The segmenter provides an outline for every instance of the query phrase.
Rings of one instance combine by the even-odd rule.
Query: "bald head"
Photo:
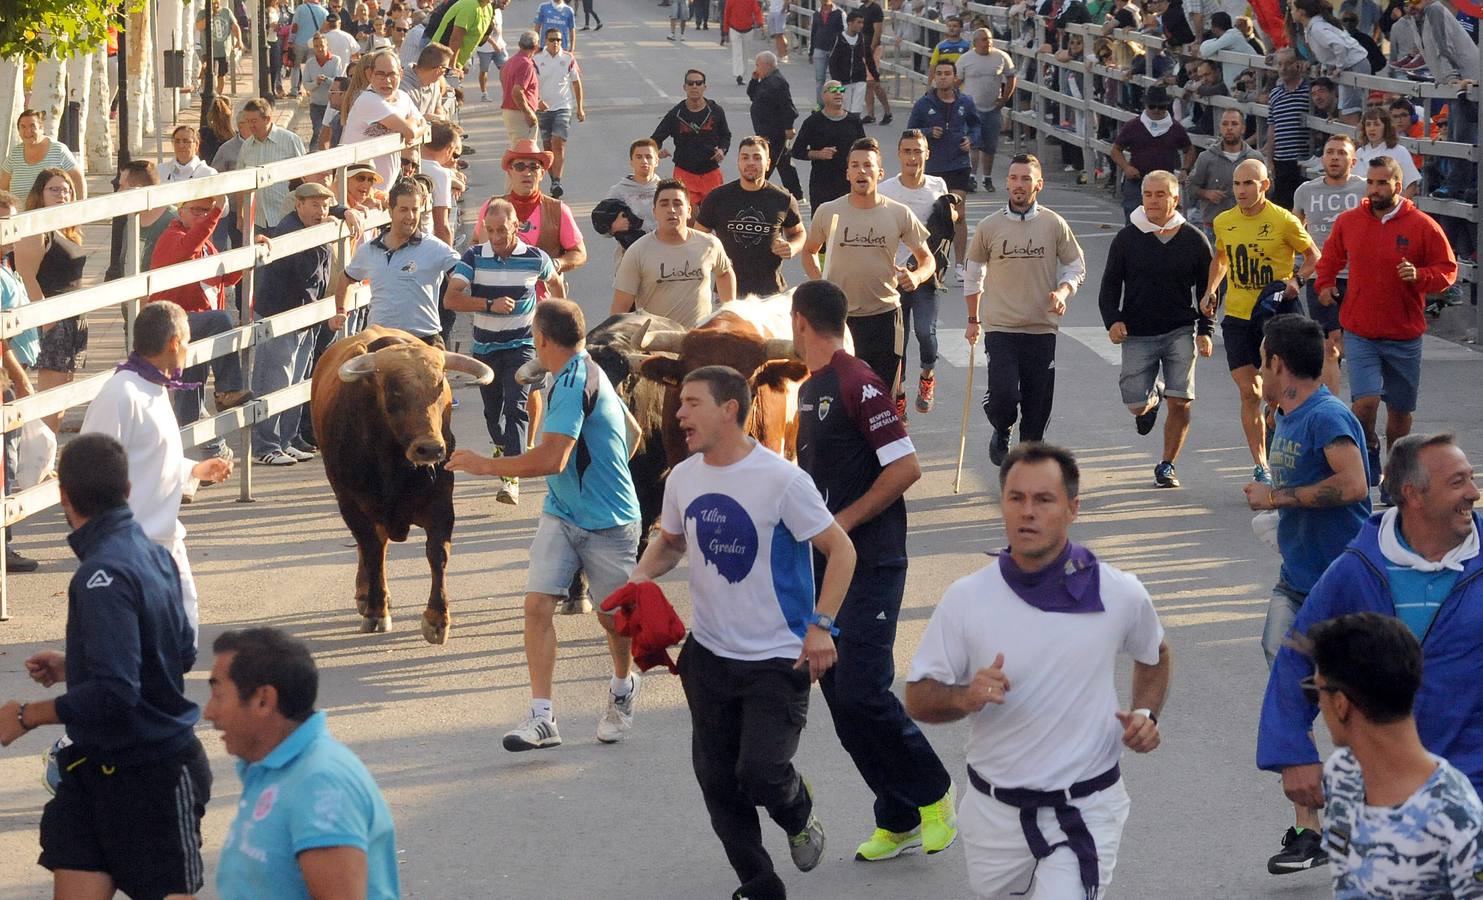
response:
[[[1232,178],[1232,188],[1238,205],[1246,214],[1255,214],[1265,201],[1265,195],[1271,186],[1267,168],[1263,160],[1243,160],[1235,169]]]

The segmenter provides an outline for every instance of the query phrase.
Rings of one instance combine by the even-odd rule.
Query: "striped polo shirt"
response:
[[[480,300],[515,299],[515,308],[507,314],[476,312],[471,317],[474,354],[486,354],[533,345],[532,325],[536,301],[536,284],[553,277],[557,273],[546,252],[517,240],[515,249],[507,256],[498,256],[488,241],[466,250],[451,275],[470,286],[470,293]]]
[[[252,137],[244,141],[239,152],[237,168],[241,169],[304,156],[306,152],[302,142],[297,134],[275,124],[270,129],[264,142]],[[265,229],[276,223],[286,214],[289,192],[287,180],[262,187],[256,193],[255,228]]]
[[[1272,127],[1274,144],[1273,160],[1303,160],[1310,155],[1308,130],[1305,119],[1311,107],[1310,83],[1304,79],[1296,88],[1289,89],[1280,81],[1271,90],[1269,96],[1269,121]]]

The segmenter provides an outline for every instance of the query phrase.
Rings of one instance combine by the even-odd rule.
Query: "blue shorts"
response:
[[[477,52],[479,74],[487,75],[491,68],[498,70],[502,68],[507,58],[507,53],[500,51],[488,51],[481,49]]]
[[[1195,396],[1194,379],[1196,357],[1194,325],[1182,327],[1162,335],[1150,336],[1128,336],[1122,345],[1122,360],[1119,382],[1122,401],[1125,405],[1142,407],[1158,394],[1174,398],[1193,400]]]
[[[1352,400],[1381,395],[1388,410],[1403,413],[1413,412],[1417,405],[1421,372],[1422,337],[1404,341],[1365,338],[1350,332],[1345,332],[1344,344]]]
[[[985,154],[992,157],[997,154],[1002,132],[1002,109],[995,109],[988,111],[980,111],[980,150]]]
[[[566,520],[543,512],[539,518],[536,534],[531,546],[526,592],[565,597],[575,573],[580,569],[587,573],[594,608],[626,583],[635,565],[640,526],[638,522],[592,531],[585,530]]]

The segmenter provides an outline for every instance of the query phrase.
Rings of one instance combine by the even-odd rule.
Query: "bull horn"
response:
[[[514,377],[518,384],[527,385],[539,383],[545,378],[547,371],[538,358],[534,358],[527,362],[517,369]]]
[[[467,355],[444,351],[445,376],[451,386],[456,388],[477,385],[483,385],[491,383],[493,379],[493,371],[489,366]]]
[[[344,382],[351,383],[373,375],[377,365],[374,353],[366,353],[351,358],[342,364],[338,370],[338,376]]]
[[[766,341],[764,345],[765,359],[789,359],[796,358],[797,354],[794,342],[790,339],[773,338]]]
[[[686,334],[682,332],[667,331],[651,334],[645,333],[638,346],[643,350],[658,352],[679,353]]]

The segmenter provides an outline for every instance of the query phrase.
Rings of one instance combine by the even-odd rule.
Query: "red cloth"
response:
[[[1372,340],[1413,340],[1426,332],[1425,295],[1443,291],[1457,279],[1458,266],[1452,249],[1440,225],[1406,199],[1397,197],[1400,208],[1386,223],[1373,216],[1368,198],[1352,210],[1340,214],[1322,250],[1317,269],[1316,291],[1335,285],[1336,276],[1347,263],[1350,272],[1340,314],[1342,329]],[[1417,268],[1417,280],[1404,283],[1395,270],[1404,258]]]
[[[739,32],[748,32],[755,28],[761,28],[764,23],[762,11],[758,0],[728,0],[724,8],[724,18],[723,25],[727,29]]]
[[[628,583],[604,600],[600,609],[607,611],[615,611],[615,629],[621,635],[632,638],[632,655],[641,672],[664,664],[672,674],[678,671],[668,651],[669,646],[682,642],[686,635],[686,629],[659,586],[651,582],[638,584]]]
[[[187,229],[179,219],[174,220],[158,238],[150,263],[150,269],[159,269],[166,266],[214,255],[218,252],[209,238],[222,216],[222,209],[218,207],[201,219],[193,229]],[[175,303],[189,312],[211,311],[223,308],[225,288],[240,282],[243,272],[239,271],[156,293],[149,296],[149,302],[167,300]],[[214,304],[204,286],[216,287]]]

